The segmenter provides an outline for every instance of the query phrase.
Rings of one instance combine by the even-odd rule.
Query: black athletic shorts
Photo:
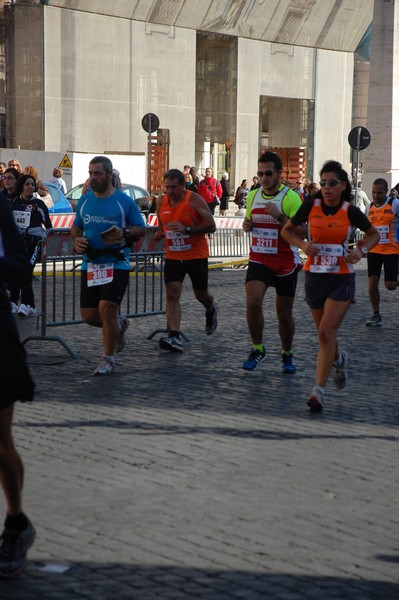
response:
[[[298,268],[295,268],[293,272],[287,275],[277,276],[274,271],[262,264],[251,261],[249,261],[246,279],[246,283],[253,281],[261,281],[267,286],[274,286],[276,290],[276,295],[283,297],[294,297],[296,292],[298,273]]]
[[[115,303],[119,305],[121,304],[129,279],[129,270],[114,269],[112,282],[102,285],[87,287],[87,270],[81,270],[80,308],[98,308],[100,300],[103,300]]]
[[[202,258],[200,259],[182,260],[166,259],[164,266],[164,278],[165,284],[173,282],[183,282],[186,274],[188,274],[191,280],[193,289],[198,291],[202,291],[208,288],[208,258]]]
[[[18,333],[14,318],[11,314],[7,315],[0,316],[0,409],[4,409],[18,400],[25,402],[33,400],[34,388],[34,383],[30,374],[27,362],[25,350],[19,339]]]
[[[345,301],[350,300],[354,303],[355,293],[355,274],[344,274],[340,275],[313,273],[305,271],[305,297],[310,308],[317,309],[323,308],[325,301],[328,299],[339,301]]]
[[[384,281],[389,282],[397,281],[398,274],[399,258],[399,254],[386,254],[371,252],[367,254],[368,277],[375,276],[380,277],[383,266],[384,268]]]

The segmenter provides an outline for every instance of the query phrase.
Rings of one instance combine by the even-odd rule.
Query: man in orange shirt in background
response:
[[[379,284],[382,268],[384,266],[384,275],[385,287],[389,290],[397,290],[398,284],[399,244],[395,235],[398,231],[399,215],[399,199],[388,197],[388,182],[382,178],[377,178],[372,185],[372,195],[373,199],[368,212],[368,218],[378,231],[380,235],[380,242],[372,248],[367,255],[368,273],[368,291],[373,314],[366,322],[366,326],[377,327],[382,326],[382,318],[379,312],[380,299]]]

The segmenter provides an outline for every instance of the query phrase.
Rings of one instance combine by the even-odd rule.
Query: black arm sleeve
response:
[[[348,209],[348,217],[352,225],[357,228],[364,232],[368,230],[372,225],[367,216],[357,207],[351,204]]]
[[[311,198],[305,200],[296,213],[292,218],[291,216],[291,221],[293,225],[297,226],[308,221],[309,214],[313,206],[313,199]]]

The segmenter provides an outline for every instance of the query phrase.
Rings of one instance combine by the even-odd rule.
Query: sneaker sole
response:
[[[379,323],[366,323],[366,326],[371,327],[382,327],[382,323],[381,322]]]

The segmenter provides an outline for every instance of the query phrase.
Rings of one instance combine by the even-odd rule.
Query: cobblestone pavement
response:
[[[194,300],[188,280],[183,290],[183,330],[190,339],[182,356],[159,350],[157,337],[146,339],[153,330],[164,327],[164,316],[131,319],[126,350],[118,358],[114,375],[103,378],[90,377],[101,353],[101,332],[82,324],[59,328],[58,332],[80,355],[74,362],[57,342],[28,342],[27,348],[38,391],[34,404],[16,406],[15,436],[26,467],[25,508],[37,528],[37,540],[30,552],[27,572],[16,581],[0,581],[1,600],[158,600],[259,600],[264,599],[289,600],[395,600],[399,598],[398,480],[398,342],[399,336],[398,293],[381,289],[384,328],[365,328],[365,319],[370,316],[365,267],[357,273],[357,302],[349,311],[339,336],[350,357],[350,377],[346,389],[337,392],[329,381],[324,414],[310,415],[305,403],[312,384],[318,340],[305,302],[301,272],[295,308],[297,327],[295,348],[297,375],[281,375],[273,290],[268,291],[265,303],[267,360],[253,373],[245,373],[240,366],[250,348],[245,315],[244,270],[211,270],[209,285],[220,305],[219,328],[212,337],[204,335],[204,309]],[[20,323],[22,338],[35,326],[31,320]]]

